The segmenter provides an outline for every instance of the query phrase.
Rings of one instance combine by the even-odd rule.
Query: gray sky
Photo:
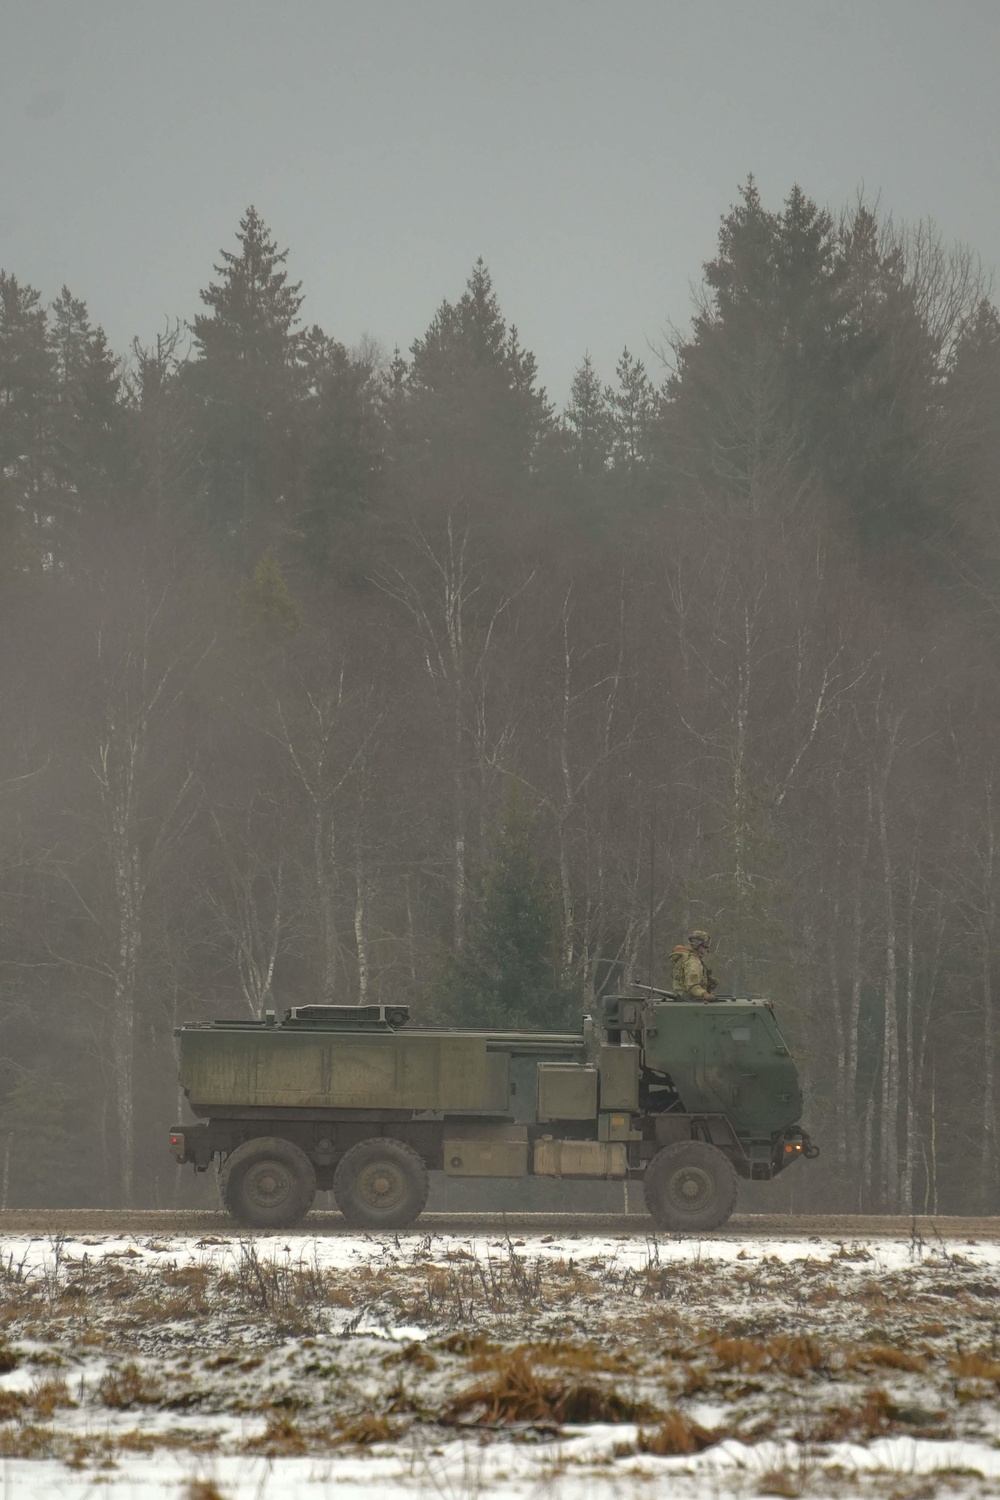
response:
[[[456,299],[478,254],[487,260],[505,314],[538,357],[541,379],[562,404],[573,371],[588,348],[606,381],[625,343],[661,373],[650,351],[669,324],[689,317],[690,284],[713,249],[718,222],[748,172],[755,172],[767,203],[777,204],[795,180],[820,203],[836,208],[863,188],[900,220],[932,216],[945,238],[966,241],[991,268],[1000,257],[1000,0],[493,0],[0,0],[0,265],[52,298],[66,282],[122,351],[135,333],[148,342],[169,316],[193,317],[220,247],[232,248],[240,214],[253,201],[289,253],[289,271],[304,284],[304,317],[350,345],[366,333],[405,350],[423,332],[442,298]]]

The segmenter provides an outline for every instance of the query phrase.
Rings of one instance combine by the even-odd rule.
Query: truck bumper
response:
[[[813,1159],[820,1154],[819,1148],[814,1145],[809,1136],[799,1125],[786,1132],[777,1143],[775,1161],[775,1175],[799,1159]]]
[[[168,1149],[177,1162],[181,1164],[191,1163],[199,1170],[204,1170],[210,1163],[212,1155],[212,1147],[209,1140],[208,1131],[204,1123],[185,1126],[177,1125],[170,1131]]]

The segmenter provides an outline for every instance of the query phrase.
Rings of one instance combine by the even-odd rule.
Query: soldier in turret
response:
[[[718,987],[707,964],[706,956],[710,947],[710,935],[706,932],[697,928],[689,934],[688,943],[675,945],[671,953],[673,968],[673,991],[678,998],[698,1000],[708,1002],[714,1000],[714,991]]]

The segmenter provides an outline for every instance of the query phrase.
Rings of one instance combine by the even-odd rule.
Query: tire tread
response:
[[[254,1228],[288,1228],[300,1222],[311,1208],[316,1192],[315,1171],[307,1155],[294,1143],[282,1137],[252,1137],[230,1153],[220,1169],[219,1180],[220,1201],[227,1212],[238,1222]],[[272,1218],[250,1210],[240,1201],[239,1192],[243,1169],[262,1156],[271,1156],[292,1167],[297,1177],[298,1191],[287,1211]]]
[[[356,1228],[379,1229],[393,1229],[406,1227],[417,1219],[425,1207],[429,1191],[429,1177],[424,1161],[411,1146],[392,1137],[372,1137],[358,1143],[347,1151],[338,1164],[333,1178],[333,1194],[338,1207],[348,1225]],[[393,1212],[381,1217],[376,1216],[351,1197],[352,1178],[360,1161],[362,1165],[377,1151],[387,1149],[389,1154],[400,1160],[409,1177],[411,1190],[402,1204]]]
[[[702,1232],[718,1228],[729,1219],[735,1208],[738,1195],[738,1180],[732,1163],[719,1149],[702,1141],[688,1140],[671,1143],[655,1155],[647,1166],[643,1186],[646,1206],[657,1227],[673,1232]],[[685,1156],[699,1166],[714,1169],[718,1189],[716,1201],[706,1209],[688,1214],[676,1210],[665,1201],[664,1178]]]

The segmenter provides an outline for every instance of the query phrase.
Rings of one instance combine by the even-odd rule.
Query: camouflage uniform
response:
[[[702,955],[709,941],[708,935],[699,930],[690,935],[689,944],[675,946],[671,953],[673,968],[673,991],[680,998],[713,1001],[716,982]]]

